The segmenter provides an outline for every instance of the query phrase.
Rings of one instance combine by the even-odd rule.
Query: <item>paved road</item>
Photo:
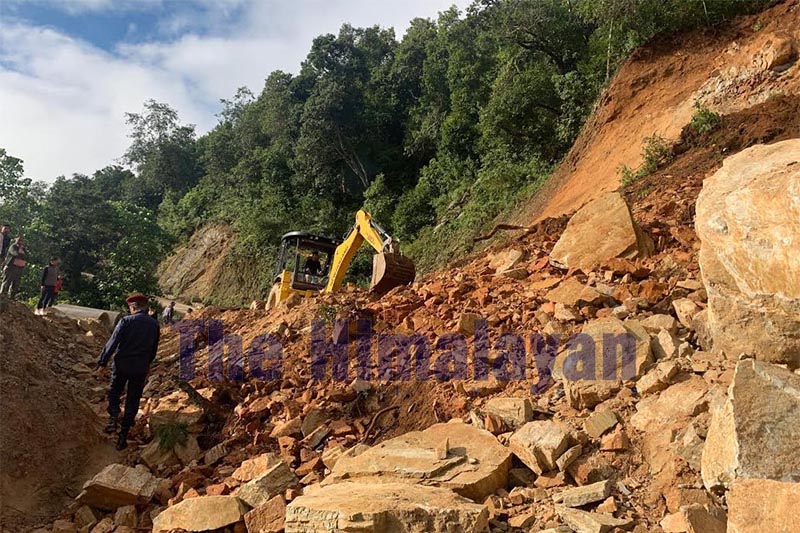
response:
[[[108,315],[111,321],[111,324],[115,324],[121,313],[117,311],[104,310],[66,304],[60,304],[53,307],[68,317],[75,319],[97,319],[104,313]]]
[[[192,306],[177,301],[172,299],[159,297],[157,299],[159,303],[162,307],[167,307],[172,301],[176,301],[175,309],[178,313],[183,314],[187,312],[190,307],[196,310],[202,307],[197,305]]]

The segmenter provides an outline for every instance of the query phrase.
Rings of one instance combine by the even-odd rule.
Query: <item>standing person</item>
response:
[[[170,325],[173,323],[175,306],[175,302],[173,300],[164,310],[162,314],[162,321],[164,325]]]
[[[9,225],[2,225],[0,228],[0,263],[4,262],[8,251],[11,244],[10,229]]]
[[[54,304],[56,292],[56,287],[60,278],[60,272],[58,264],[59,259],[53,256],[50,260],[48,265],[44,268],[41,283],[41,295],[35,311],[36,315],[46,315],[46,309]]]
[[[24,244],[22,235],[18,235],[15,241],[9,248],[4,267],[2,279],[2,284],[0,284],[0,296],[7,296],[13,299],[18,291],[22,275],[24,268],[27,264],[26,258],[26,250]]]
[[[104,431],[110,434],[116,432],[120,413],[120,398],[127,385],[124,416],[121,421],[116,448],[122,451],[127,445],[127,437],[130,429],[134,424],[144,386],[150,365],[156,356],[159,341],[160,329],[157,320],[148,316],[148,298],[141,294],[135,294],[126,299],[131,314],[121,318],[99,357],[96,370],[106,366],[109,360],[114,356],[111,382],[108,394],[108,407],[109,421]]]

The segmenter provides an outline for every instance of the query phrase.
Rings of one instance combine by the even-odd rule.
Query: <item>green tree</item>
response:
[[[195,149],[195,129],[193,125],[184,125],[180,123],[177,112],[167,104],[149,100],[144,105],[144,113],[126,113],[126,121],[131,129],[129,136],[132,141],[123,158],[126,163],[132,165],[136,172],[136,178],[128,182],[127,198],[137,204],[155,210],[161,202],[166,191],[172,190],[184,193],[196,183],[202,172]]]

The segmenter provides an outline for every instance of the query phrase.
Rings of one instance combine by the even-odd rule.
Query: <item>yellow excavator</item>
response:
[[[340,241],[304,232],[291,232],[282,237],[281,246],[272,286],[266,305],[267,309],[271,309],[294,294],[310,297],[321,292],[336,292],[341,288],[347,270],[360,246],[366,241],[375,249],[370,290],[381,295],[397,286],[411,283],[416,275],[414,262],[399,252],[398,246],[391,236],[374,221],[369,213],[359,210],[356,214],[355,224],[344,240]]]

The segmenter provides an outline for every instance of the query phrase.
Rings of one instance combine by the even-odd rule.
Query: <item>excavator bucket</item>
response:
[[[373,269],[370,290],[379,294],[383,294],[398,286],[409,284],[414,280],[416,272],[414,263],[407,257],[398,253],[381,253],[373,255]]]

